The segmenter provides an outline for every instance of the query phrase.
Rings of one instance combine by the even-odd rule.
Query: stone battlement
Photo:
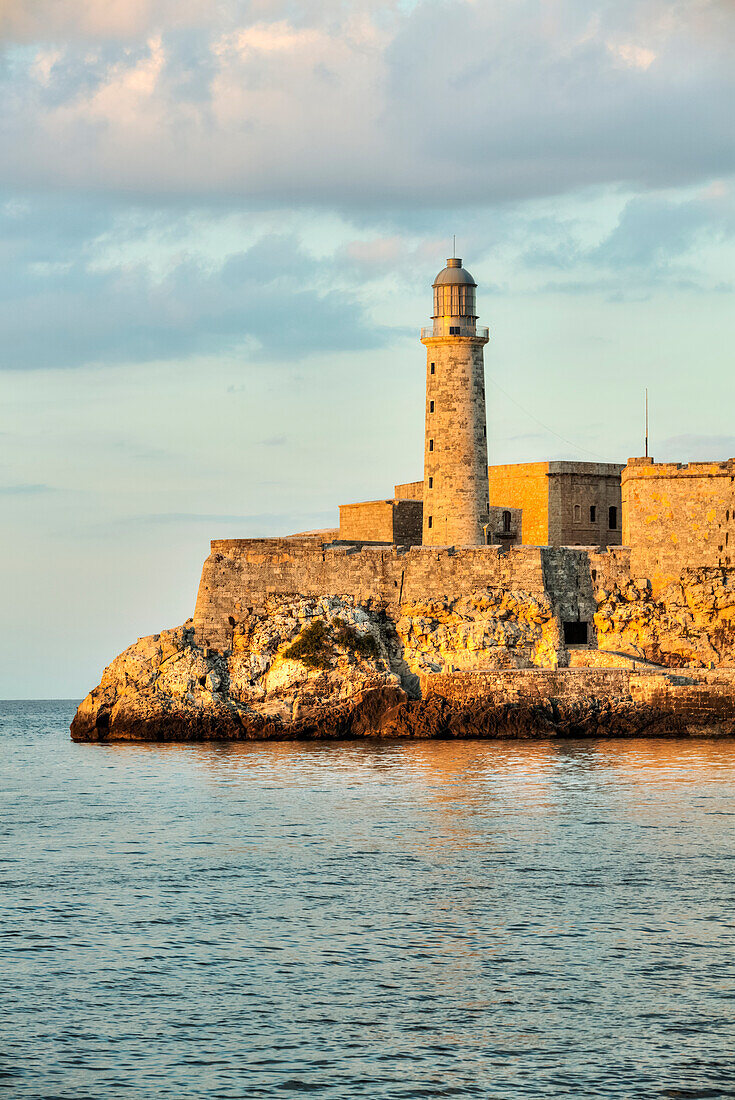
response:
[[[638,575],[650,577],[657,589],[669,583],[685,569],[712,566],[731,568],[735,561],[735,459],[719,462],[656,463],[651,459],[631,459],[622,474],[623,542],[631,547],[633,571]]]
[[[221,650],[229,647],[234,624],[246,608],[262,607],[269,596],[297,594],[303,597],[349,596],[369,607],[399,614],[402,603],[464,596],[474,590],[490,588],[521,591],[540,598],[548,596],[560,620],[591,622],[596,607],[592,586],[612,587],[620,577],[629,576],[628,555],[624,548],[602,550],[590,548],[510,547],[490,546],[467,548],[335,543],[320,543],[312,539],[273,538],[212,540],[210,555],[204,564],[193,621],[200,643]]]

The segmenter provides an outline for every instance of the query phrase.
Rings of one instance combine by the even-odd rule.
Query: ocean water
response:
[[[366,1098],[481,1097],[735,1097],[735,742],[671,740],[464,743],[224,744],[194,746],[74,745],[67,738],[72,702],[0,703],[2,815],[2,1012],[0,1016],[0,1096],[73,1100],[272,1097]]]

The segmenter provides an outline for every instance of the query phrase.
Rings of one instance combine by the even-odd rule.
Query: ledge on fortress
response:
[[[629,551],[629,547],[620,545],[596,544],[554,547],[548,544],[503,546],[498,543],[478,546],[434,546],[394,543],[386,541],[348,540],[333,539],[323,540],[312,535],[302,535],[255,538],[214,539],[210,541],[211,552],[254,551],[302,551],[323,553],[330,550],[356,552],[365,549],[376,549],[391,550],[401,554],[428,554],[445,553],[452,555],[459,553],[485,553],[497,556],[503,556],[508,554],[519,555],[545,550],[567,550],[578,553],[612,554]]]

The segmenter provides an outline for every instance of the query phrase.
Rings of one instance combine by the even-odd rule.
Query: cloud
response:
[[[0,126],[0,181],[10,186],[59,187],[153,196],[221,197],[274,204],[336,204],[356,210],[504,202],[610,183],[660,189],[727,174],[735,168],[731,104],[735,74],[731,63],[735,23],[731,5],[711,0],[696,3],[628,0],[612,5],[586,0],[497,0],[492,4],[420,2],[409,6],[360,3],[205,5],[197,0],[119,0],[115,3],[50,0],[33,5],[5,2],[5,33],[26,36],[26,45],[9,49],[2,87],[5,108]]]
[[[600,245],[590,251],[586,258],[594,263],[613,268],[651,267],[665,265],[707,240],[715,240],[733,236],[735,232],[735,206],[730,195],[709,193],[693,199],[678,201],[659,196],[640,196],[629,201],[624,208],[616,227]]]
[[[169,258],[161,273],[144,258],[132,259],[124,254],[125,228],[118,237],[113,212],[89,209],[89,237],[72,203],[66,227],[48,230],[54,219],[66,220],[67,204],[7,203],[0,213],[0,253],[7,261],[0,276],[0,326],[4,335],[0,369],[80,366],[86,364],[179,359],[227,353],[292,362],[314,353],[379,347],[393,337],[393,330],[370,323],[357,297],[341,283],[340,269],[310,254],[294,234],[266,234],[247,248],[227,253],[214,262],[185,250]]]
[[[13,484],[15,485],[0,486],[0,495],[7,496],[30,496],[57,491],[53,487],[45,484]]]
[[[126,38],[143,33],[151,27],[176,21],[179,26],[201,23],[211,11],[211,5],[203,0],[105,0],[104,4],[96,0],[0,0],[0,36],[8,39],[49,41],[72,38]]]

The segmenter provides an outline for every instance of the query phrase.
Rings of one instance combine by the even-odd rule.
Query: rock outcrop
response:
[[[635,734],[732,733],[734,683],[726,675],[674,676],[661,666],[700,668],[733,653],[732,611],[735,607],[735,586],[712,570],[702,570],[655,600],[647,582],[632,582],[601,593],[595,624],[605,651],[585,650],[589,658],[563,670],[570,657],[560,640],[559,620],[550,601],[521,591],[478,589],[465,596],[404,603],[397,618],[349,596],[314,598],[273,596],[233,620],[232,647],[222,652],[199,644],[191,619],[181,627],[138,640],[110,664],[99,685],[82,702],[71,726],[72,737],[77,741],[424,737],[630,736]]]
[[[648,579],[633,579],[597,593],[598,609],[594,617],[600,649],[617,651],[668,667],[702,667],[735,663],[735,574],[731,570],[710,567],[685,570],[678,580],[656,595]]]

